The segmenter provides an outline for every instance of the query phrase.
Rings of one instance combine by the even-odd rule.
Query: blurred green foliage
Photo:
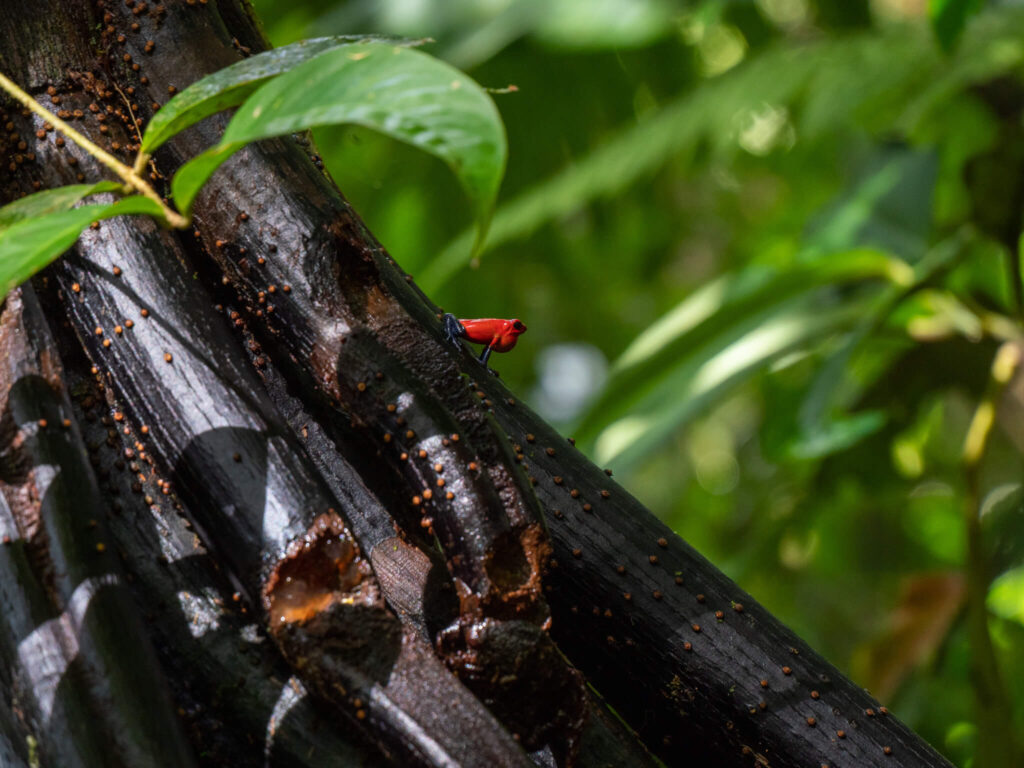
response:
[[[434,39],[426,49],[464,69],[485,86],[514,92],[494,94],[509,134],[509,166],[486,250],[471,262],[472,212],[457,183],[438,162],[362,129],[320,130],[317,141],[331,174],[393,256],[447,309],[463,317],[517,316],[531,328],[514,352],[494,361],[508,383],[569,432],[645,503],[841,668],[871,690],[958,765],[969,766],[991,723],[977,722],[971,702],[973,652],[964,618],[968,556],[964,513],[972,514],[962,451],[968,427],[989,384],[991,362],[999,344],[1020,342],[1024,315],[1018,251],[1024,195],[1024,6],[1009,0],[350,0],[255,0],[274,43],[327,34],[381,33]],[[1010,728],[1024,734],[1024,496],[1021,492],[1024,386],[1015,380],[1005,391],[979,475],[983,536],[981,579],[990,580],[990,634],[1012,705]]]

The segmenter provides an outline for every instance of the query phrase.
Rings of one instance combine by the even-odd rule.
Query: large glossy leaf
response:
[[[628,465],[640,460],[688,420],[705,411],[717,399],[782,356],[798,351],[824,336],[852,327],[881,287],[873,290],[871,295],[837,303],[821,295],[821,286],[853,283],[874,277],[906,285],[912,273],[907,264],[875,251],[863,249],[782,272],[755,267],[718,280],[693,295],[639,336],[616,362],[605,390],[583,419],[576,432],[599,461]]]
[[[22,220],[69,209],[87,196],[104,192],[111,192],[121,188],[117,182],[104,181],[94,184],[79,184],[50,189],[28,195],[0,208],[0,231]]]
[[[324,125],[345,123],[365,126],[434,154],[450,166],[470,196],[482,236],[491,212],[505,166],[507,147],[503,125],[491,97],[470,78],[448,65],[416,50],[376,43],[335,48],[265,83],[246,100],[230,123],[220,144],[182,167],[173,181],[173,195],[180,210],[187,212],[203,183],[233,152],[252,141]]]
[[[113,203],[88,205],[68,210],[61,210],[38,216],[23,219],[0,231],[0,299],[13,288],[53,261],[74,244],[81,232],[93,222],[124,214],[145,214],[161,218],[161,209],[153,200],[139,196],[133,196]]]
[[[392,45],[413,45],[425,42],[421,40],[388,39],[372,36],[335,36],[306,40],[249,57],[199,80],[175,96],[154,115],[147,128],[142,140],[141,151],[151,153],[176,134],[212,114],[241,104],[263,83],[333,48],[361,43],[387,40]]]

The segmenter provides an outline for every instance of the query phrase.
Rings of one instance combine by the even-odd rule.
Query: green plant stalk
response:
[[[1021,261],[1024,256],[1024,233],[1018,238],[1018,246],[1016,251],[1010,250],[1007,254],[1009,273],[1009,278],[1011,282],[1014,304],[1016,310],[1018,322],[1024,323],[1024,273],[1022,273]]]
[[[141,175],[144,170],[150,158],[148,153],[140,151],[137,156],[132,171],[135,175]]]
[[[136,168],[131,168],[92,142],[65,122],[50,112],[6,76],[0,73],[0,87],[25,107],[38,115],[60,132],[113,172],[131,189],[146,197],[151,199],[159,205],[168,224],[173,227],[181,229],[189,226],[189,220],[170,208],[150,185],[139,174],[137,169],[145,166],[145,159],[136,163]]]
[[[987,597],[990,580],[990,571],[983,544],[980,515],[981,503],[979,470],[996,416],[998,399],[1021,363],[1021,347],[1016,342],[1006,342],[999,347],[993,362],[988,388],[974,414],[965,439],[962,457],[966,486],[964,517],[967,546],[966,565],[968,634],[971,652],[970,677],[976,705],[978,736],[975,763],[980,766],[1018,765],[1019,747],[1015,739],[1009,698],[1001,677],[988,625]]]

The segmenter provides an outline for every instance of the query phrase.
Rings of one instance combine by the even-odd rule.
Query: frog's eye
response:
[[[526,326],[517,319],[513,324],[513,328],[517,331],[522,332],[526,330]]]

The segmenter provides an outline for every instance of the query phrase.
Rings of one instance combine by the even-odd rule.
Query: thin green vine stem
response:
[[[146,165],[151,157],[148,153],[140,151],[137,156],[132,172],[140,176],[144,171]]]
[[[992,364],[988,387],[973,416],[965,438],[962,455],[965,484],[964,518],[966,541],[967,627],[971,652],[971,676],[976,708],[976,722],[979,734],[976,761],[978,765],[1019,765],[1019,745],[1014,736],[1010,714],[1009,698],[1002,679],[988,624],[987,595],[991,578],[989,562],[983,541],[981,521],[981,493],[980,468],[996,418],[999,399],[1022,362],[1021,347],[1019,341],[1006,341],[999,347]]]
[[[26,108],[38,115],[62,134],[79,146],[99,162],[117,175],[129,188],[154,201],[159,205],[168,224],[175,228],[185,228],[189,226],[190,221],[168,206],[152,187],[142,178],[137,170],[123,163],[94,143],[44,107],[5,75],[0,72],[0,87]],[[145,160],[135,165],[144,167]]]
[[[1021,260],[1024,255],[1021,248],[1024,243],[1024,234],[1018,241],[1018,248],[1009,250],[1007,254],[1009,277],[1011,283],[1014,306],[1016,313],[1016,318],[1019,323],[1024,323],[1024,274],[1022,274]]]

